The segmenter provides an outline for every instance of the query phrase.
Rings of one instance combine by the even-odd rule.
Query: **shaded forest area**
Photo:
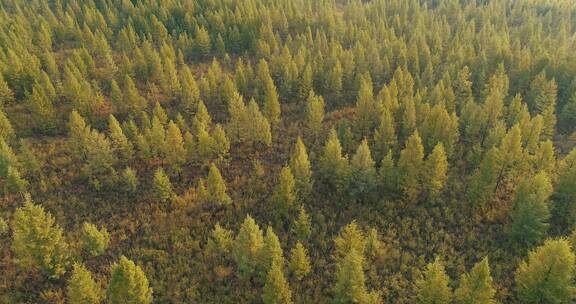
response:
[[[576,295],[576,2],[569,0],[146,0],[0,0],[0,303],[275,303],[417,303],[421,304],[572,303]]]

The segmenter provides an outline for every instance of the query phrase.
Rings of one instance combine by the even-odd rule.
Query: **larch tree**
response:
[[[268,226],[264,238],[264,244],[262,248],[261,255],[260,257],[261,261],[259,266],[264,270],[264,274],[269,270],[271,266],[275,263],[282,268],[284,265],[284,257],[280,242],[272,227]]]
[[[168,202],[172,200],[176,195],[173,190],[173,187],[171,183],[169,178],[160,166],[155,172],[153,181],[154,185],[154,191],[158,200],[162,202]]]
[[[124,104],[127,108],[127,111],[135,115],[139,113],[146,108],[147,102],[139,93],[132,79],[129,75],[126,75],[124,79]]]
[[[171,167],[178,173],[181,169],[182,165],[186,162],[186,151],[184,145],[183,137],[180,129],[172,120],[168,124],[166,131],[166,147],[165,152],[166,156],[166,160]]]
[[[0,176],[4,177],[8,177],[8,170],[11,166],[15,168],[19,167],[19,161],[16,155],[8,143],[2,138],[0,138]]]
[[[447,304],[451,303],[452,297],[452,291],[449,286],[449,278],[446,273],[442,262],[438,257],[433,262],[428,264],[424,270],[423,277],[416,282],[417,293],[416,300],[417,304]]]
[[[533,250],[528,254],[528,258],[519,265],[515,273],[516,296],[522,303],[533,304],[546,304],[569,303],[573,300],[576,291],[574,283],[575,271],[575,256],[570,247],[569,242],[565,239],[555,239],[545,241],[543,245]]]
[[[252,276],[256,271],[260,265],[260,258],[262,250],[264,246],[264,239],[262,231],[251,216],[247,215],[234,241],[234,244],[232,248],[232,254],[237,266],[239,276],[245,278]]]
[[[105,227],[98,229],[96,225],[84,221],[82,228],[82,238],[83,248],[92,256],[97,256],[103,254],[108,247],[110,240],[110,236],[108,232]]]
[[[446,158],[446,154],[442,143],[438,143],[434,148],[432,152],[428,157],[425,162],[426,179],[425,184],[428,192],[431,196],[435,196],[440,193],[443,189],[447,180],[448,162]]]
[[[468,274],[467,272],[461,276],[458,288],[454,291],[455,300],[457,304],[495,304],[494,296],[496,291],[493,285],[493,280],[490,273],[490,269],[487,256],[479,262],[475,264]]]
[[[288,213],[296,207],[298,202],[298,197],[295,186],[296,184],[294,177],[291,171],[289,166],[284,166],[281,170],[279,176],[279,180],[274,192],[273,199],[275,212],[281,217],[284,217],[288,215]]]
[[[336,132],[333,128],[323,149],[323,154],[320,159],[318,172],[321,181],[324,185],[323,186],[333,191],[342,192],[345,190],[350,170],[348,159],[343,154],[341,145]]]
[[[294,221],[292,230],[298,240],[306,242],[310,238],[312,231],[312,227],[310,218],[303,206],[301,205],[298,213],[298,217]]]
[[[226,185],[224,180],[221,174],[216,165],[212,164],[210,167],[206,185],[209,198],[209,201],[214,204],[221,205],[229,205],[233,202],[226,192]]]
[[[12,247],[17,263],[22,266],[29,269],[39,269],[52,278],[59,278],[65,273],[68,263],[69,248],[64,238],[62,228],[57,225],[53,216],[49,213],[45,212],[44,208],[39,205],[35,205],[31,200],[29,195],[26,195],[26,199],[24,206],[16,209],[11,227],[13,231],[13,238]]]
[[[261,99],[262,103],[262,111],[267,120],[268,120],[273,128],[277,127],[280,122],[281,117],[281,106],[279,100],[278,94],[269,70],[267,62],[263,59],[258,63],[257,74],[258,80],[260,84],[258,88],[258,94]]]
[[[109,115],[109,127],[110,137],[112,141],[113,146],[117,153],[119,154],[122,161],[127,162],[131,160],[134,154],[134,150],[132,144],[125,135],[119,123],[113,115]]]
[[[573,149],[565,158],[560,161],[557,172],[558,176],[558,180],[554,190],[553,198],[555,205],[554,211],[555,215],[560,221],[560,222],[566,226],[572,226],[576,219],[576,149]]]
[[[334,239],[335,247],[334,258],[335,256],[336,261],[341,261],[350,251],[354,250],[363,257],[366,247],[366,239],[362,230],[360,229],[355,221],[354,221],[340,229],[338,236]]]
[[[309,196],[312,191],[312,175],[310,162],[308,156],[305,145],[299,136],[296,141],[290,164],[291,172],[293,173],[295,181],[295,189],[298,194],[300,199],[305,199]]]
[[[376,106],[373,94],[373,87],[372,80],[368,77],[363,77],[362,81],[361,81],[356,102],[355,115],[355,126],[362,136],[368,136],[376,124],[377,118],[379,113],[375,110]]]
[[[350,192],[353,198],[362,200],[369,199],[377,184],[377,173],[375,167],[375,163],[371,155],[367,140],[365,138],[360,144],[350,162]]]
[[[526,248],[529,248],[540,243],[545,239],[549,226],[548,222],[550,217],[549,204],[548,200],[553,190],[552,185],[548,176],[545,172],[541,172],[536,175],[523,181],[518,185],[512,204],[512,208],[510,212],[511,223],[510,236],[513,241]]]
[[[302,280],[305,276],[309,274],[311,270],[311,266],[309,258],[306,249],[299,240],[296,244],[292,249],[290,255],[289,267],[290,271],[294,277],[298,280]]]
[[[314,137],[317,137],[322,129],[322,125],[324,118],[325,112],[324,108],[325,106],[323,97],[316,95],[312,89],[309,93],[307,100],[306,113],[307,118],[306,123],[308,129]]]
[[[211,231],[205,248],[205,252],[210,256],[214,256],[225,257],[229,256],[234,242],[233,231],[223,228],[218,222]]]
[[[100,304],[104,296],[104,292],[97,282],[96,282],[88,269],[80,263],[75,263],[73,266],[72,273],[67,283],[67,299],[69,303],[88,304]]]
[[[466,196],[470,203],[476,208],[481,208],[493,197],[496,187],[497,179],[501,169],[502,159],[502,154],[499,149],[495,147],[487,151],[484,157],[470,179],[469,186]]]
[[[275,261],[274,261],[271,266],[268,272],[263,290],[262,299],[264,304],[292,304],[292,293],[282,270],[282,265]]]
[[[422,189],[421,178],[421,174],[424,162],[424,149],[418,132],[416,131],[406,140],[405,148],[401,151],[399,160],[398,161],[398,169],[401,187],[408,200],[412,202],[418,197]]]
[[[351,303],[371,303],[367,300],[374,297],[367,291],[366,282],[363,266],[364,263],[362,254],[355,249],[351,249],[341,261],[337,265],[338,268],[336,278],[336,284],[334,288],[334,295],[333,302],[338,304]]]
[[[22,177],[19,171],[16,167],[9,166],[7,171],[7,175],[4,184],[4,189],[5,193],[13,194],[20,193],[25,191],[29,184],[27,180]]]
[[[260,111],[254,99],[251,99],[248,105],[247,110],[247,117],[253,122],[251,123],[248,121],[245,123],[250,125],[248,134],[248,138],[250,142],[263,144],[266,146],[270,146],[272,142],[271,124],[267,118]]]
[[[153,291],[149,284],[148,280],[142,268],[124,256],[121,256],[119,262],[112,265],[111,268],[111,276],[107,291],[108,299],[111,304],[125,304],[129,303],[148,304],[152,303],[153,299]]]
[[[15,136],[15,132],[10,121],[6,115],[4,111],[5,110],[0,109],[0,138],[2,138],[5,140],[12,140]]]
[[[394,119],[388,108],[384,108],[380,117],[380,121],[377,129],[374,134],[374,141],[375,147],[374,151],[377,159],[383,159],[388,151],[396,149],[397,139]]]

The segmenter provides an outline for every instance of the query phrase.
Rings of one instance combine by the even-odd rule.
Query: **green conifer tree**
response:
[[[565,239],[558,239],[556,240],[546,240],[543,246],[538,247],[529,253],[527,260],[521,262],[516,271],[515,276],[517,298],[523,303],[532,304],[570,303],[573,299],[575,291],[574,281],[575,273],[575,256],[570,247],[569,242]]]
[[[463,274],[460,279],[459,286],[454,293],[456,304],[495,304],[494,296],[497,291],[494,289],[487,256],[483,260],[475,264],[469,273]]]
[[[292,304],[292,294],[288,283],[285,278],[282,270],[282,266],[276,262],[273,262],[267,275],[265,284],[263,290],[262,299],[264,304]]]
[[[154,177],[154,189],[157,199],[162,202],[168,202],[172,200],[175,196],[172,185],[169,178],[160,166],[155,172]]]
[[[510,212],[510,217],[512,221],[510,233],[510,237],[516,242],[521,245],[529,248],[540,243],[545,239],[549,225],[548,222],[550,215],[548,200],[553,190],[551,183],[548,176],[545,172],[541,172],[533,177],[523,181],[517,187],[512,204],[512,209]]]
[[[125,304],[129,303],[148,304],[152,303],[153,299],[153,291],[149,284],[147,277],[141,268],[132,261],[121,255],[119,262],[112,265],[111,268],[111,278],[107,290],[109,302],[112,304]]]
[[[407,139],[405,148],[401,151],[399,160],[398,161],[398,171],[400,175],[400,184],[402,189],[407,197],[408,201],[414,201],[419,195],[422,189],[421,180],[421,176],[424,160],[423,162],[424,154],[424,149],[418,132],[417,131]]]
[[[220,173],[217,167],[213,163],[210,168],[209,173],[207,179],[207,190],[209,198],[209,201],[215,204],[222,205],[230,205],[232,202],[231,198],[227,195],[226,190],[226,186],[225,182]]]
[[[104,292],[99,285],[94,279],[91,273],[80,263],[74,263],[72,273],[67,284],[67,298],[69,303],[90,304],[100,304],[104,296]]]
[[[295,189],[298,194],[299,198],[304,199],[308,197],[312,191],[312,184],[311,177],[312,175],[310,162],[308,156],[305,145],[300,137],[298,137],[295,146],[292,156],[290,166],[292,174],[293,173],[295,181]]]
[[[234,242],[232,249],[232,253],[237,266],[239,276],[245,278],[252,276],[260,265],[260,258],[262,250],[264,246],[264,238],[261,230],[254,220],[249,214],[247,216],[242,225]]]
[[[295,278],[300,281],[307,275],[311,272],[311,266],[310,261],[305,248],[299,240],[296,244],[292,249],[290,255],[290,260],[289,267],[290,271]]]
[[[444,265],[440,259],[436,258],[434,262],[428,264],[424,272],[423,277],[416,282],[417,292],[417,303],[422,304],[451,304],[452,292],[449,286],[449,279],[445,271]]]
[[[109,120],[109,125],[110,137],[112,141],[114,148],[119,154],[122,161],[126,162],[131,160],[134,154],[134,150],[132,144],[125,135],[119,123],[113,115],[110,115]]]
[[[432,152],[428,157],[425,162],[426,180],[426,186],[427,190],[430,195],[435,196],[444,188],[447,178],[448,164],[444,147],[442,143],[438,143],[434,148]]]
[[[54,219],[50,213],[45,212],[41,206],[33,204],[29,195],[26,195],[26,200],[24,206],[16,209],[11,227],[13,232],[12,252],[14,252],[17,263],[22,266],[29,269],[34,269],[39,268],[51,278],[59,278],[65,273],[67,268],[69,251],[68,246],[64,239],[62,229],[56,224]]]
[[[110,236],[107,230],[103,227],[99,229],[93,224],[84,221],[82,228],[82,239],[84,248],[89,254],[93,256],[97,256],[103,254],[108,247],[110,240]]]

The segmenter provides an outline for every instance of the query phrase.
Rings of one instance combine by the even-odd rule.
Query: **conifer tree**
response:
[[[69,303],[90,304],[100,304],[104,296],[104,292],[99,285],[94,279],[91,273],[80,263],[74,263],[72,273],[67,284],[67,298]]]
[[[532,304],[570,303],[573,299],[575,291],[574,281],[575,273],[575,257],[570,248],[569,242],[565,239],[557,239],[555,240],[548,240],[541,246],[531,251],[528,256],[527,260],[521,262],[516,271],[515,276],[517,298],[523,303]]]
[[[230,205],[232,202],[231,198],[227,195],[226,190],[226,186],[225,182],[220,173],[217,167],[213,163],[210,168],[209,173],[207,179],[207,190],[209,198],[209,201],[215,204],[222,205]]]
[[[318,136],[318,135],[322,128],[322,124],[324,119],[324,100],[322,96],[318,96],[311,90],[308,97],[307,102],[306,115],[307,113],[307,126],[311,133],[314,137]]]
[[[0,75],[0,105],[4,106],[14,100],[14,94],[12,90],[10,88],[2,75]]]
[[[197,131],[201,129],[207,129],[211,126],[212,119],[203,101],[201,99],[198,103],[195,116],[194,116],[192,124],[195,130]]]
[[[350,188],[352,196],[357,199],[364,199],[370,196],[374,189],[377,183],[377,177],[374,160],[372,158],[368,143],[366,139],[364,139],[356,151],[350,163]]]
[[[293,231],[299,241],[307,241],[311,235],[312,231],[311,222],[309,215],[306,212],[303,206],[300,207],[297,219],[294,220]]]
[[[486,153],[479,166],[472,176],[467,194],[468,200],[476,207],[482,207],[493,195],[495,191],[498,176],[501,169],[502,155],[498,148],[492,148]]]
[[[426,184],[428,192],[433,196],[437,195],[443,189],[447,179],[448,163],[446,159],[446,154],[442,143],[438,143],[434,148],[431,154],[427,158],[425,163],[427,179]]]
[[[548,176],[545,172],[541,172],[533,177],[523,181],[517,187],[512,204],[512,209],[510,212],[510,217],[512,221],[510,236],[514,241],[528,248],[538,244],[544,240],[549,226],[548,222],[550,215],[548,201],[553,189]]]
[[[268,226],[264,238],[264,244],[261,253],[261,261],[259,266],[264,270],[264,274],[275,262],[278,266],[283,267],[284,263],[284,259],[283,252],[280,242],[277,236],[273,231],[272,227]]]
[[[111,304],[122,304],[129,303],[150,304],[153,300],[153,291],[149,284],[147,277],[141,268],[132,261],[121,255],[119,262],[112,265],[111,270],[111,277],[107,291],[109,300]]]
[[[292,174],[293,173],[295,181],[295,189],[301,199],[307,198],[310,194],[312,190],[312,183],[311,179],[312,173],[310,167],[310,163],[306,149],[305,145],[300,137],[298,137],[295,146],[292,156],[290,166]]]
[[[194,46],[195,52],[197,55],[197,59],[199,60],[206,59],[208,56],[210,52],[211,48],[211,41],[210,36],[207,30],[203,27],[200,27],[196,29],[196,35],[194,41]]]
[[[354,250],[363,257],[366,247],[366,240],[364,234],[355,221],[354,221],[340,229],[338,236],[334,239],[335,247],[335,251],[334,255],[337,261],[342,260],[350,251]]]
[[[287,216],[289,212],[295,208],[298,201],[298,198],[295,187],[295,182],[293,174],[288,166],[284,166],[281,171],[279,177],[279,181],[274,193],[273,202],[274,200],[274,208],[279,216],[283,217]]]
[[[180,130],[176,124],[172,121],[170,121],[167,128],[166,133],[166,148],[165,152],[167,161],[172,167],[176,172],[179,172],[186,159],[186,151],[184,145],[182,134]]]
[[[398,171],[400,175],[400,185],[406,196],[409,201],[414,201],[419,195],[421,191],[421,170],[423,165],[424,151],[419,134],[417,131],[407,139],[405,148],[401,151],[399,160],[398,161]]]
[[[345,189],[346,181],[348,179],[349,171],[349,165],[348,160],[342,153],[342,148],[335,130],[333,128],[330,132],[328,139],[324,147],[323,155],[320,159],[318,172],[321,178],[321,182],[331,190],[342,191]]]
[[[457,304],[495,304],[494,296],[497,291],[494,289],[487,256],[483,260],[475,264],[469,273],[463,274],[460,279],[459,286],[454,293],[455,299]]]
[[[84,221],[82,228],[83,236],[82,234],[83,247],[89,254],[93,256],[97,256],[103,254],[108,247],[110,240],[110,236],[107,230],[103,226],[100,230],[93,224]]]
[[[362,136],[368,136],[376,124],[377,119],[379,114],[375,109],[376,107],[373,94],[373,87],[371,79],[368,77],[364,77],[361,82],[356,102],[355,116],[356,122],[356,127],[359,131]]]
[[[227,126],[228,133],[230,137],[233,142],[241,142],[246,141],[249,133],[250,133],[248,123],[249,118],[246,105],[244,103],[242,96],[236,93],[230,99],[228,105],[228,114],[229,120]],[[255,117],[250,117],[254,120],[255,120]]]
[[[5,140],[10,140],[14,138],[15,137],[15,133],[11,123],[2,109],[0,109],[0,138],[2,138]]]
[[[190,69],[187,65],[184,65],[181,70],[181,80],[180,80],[182,88],[181,99],[181,104],[185,114],[187,114],[189,118],[195,110],[200,99],[200,92],[196,81]]]
[[[224,129],[221,124],[216,124],[216,125],[213,131],[213,138],[215,142],[215,151],[218,156],[218,159],[221,160],[225,159],[228,155],[230,147],[230,143]]]
[[[137,89],[132,79],[129,75],[126,75],[124,79],[124,104],[127,108],[130,113],[135,114],[139,113],[145,109],[147,103],[145,99],[139,94]]]
[[[416,283],[417,293],[417,303],[422,304],[451,304],[452,292],[449,286],[449,279],[445,271],[442,261],[438,257],[433,262],[428,264],[423,274],[423,278],[419,279]]]
[[[263,59],[258,63],[258,79],[260,83],[259,92],[258,90],[259,95],[262,100],[262,111],[264,115],[273,127],[277,127],[280,121],[281,108],[277,91],[273,81],[270,75],[267,62]]]
[[[154,177],[154,189],[157,199],[162,202],[168,202],[172,200],[175,196],[172,185],[169,178],[160,166],[155,172]]]
[[[259,266],[262,249],[264,245],[264,238],[261,230],[254,220],[249,214],[247,216],[242,225],[234,242],[232,249],[232,253],[238,269],[238,276],[245,278],[249,277],[255,273]]]
[[[555,203],[554,213],[563,225],[570,226],[576,221],[576,149],[573,149],[565,158],[560,161],[557,172],[558,176],[558,180],[555,189],[553,198]]]
[[[336,278],[336,284],[334,290],[334,303],[344,304],[345,303],[366,303],[366,299],[368,298],[368,293],[365,284],[365,277],[363,269],[363,259],[362,254],[357,251],[356,249],[352,248],[338,265],[338,270]]]
[[[110,115],[109,120],[109,125],[110,137],[112,141],[114,148],[119,154],[122,161],[131,161],[134,152],[132,144],[125,135],[119,123],[113,115]]]
[[[136,193],[137,188],[139,183],[137,174],[136,173],[132,168],[128,167],[126,167],[126,168],[122,173],[122,177],[124,189],[129,193]]]
[[[3,138],[0,138],[0,176],[4,177],[8,177],[8,169],[11,167],[18,168],[19,164],[17,157],[11,148]]]
[[[299,240],[296,244],[292,249],[290,255],[290,260],[289,267],[290,271],[297,280],[301,280],[310,273],[311,269],[310,261],[308,257],[307,252],[305,248]]]
[[[275,261],[270,268],[266,280],[263,290],[262,298],[264,304],[292,304],[292,294],[288,283],[285,278],[282,270],[282,266]]]
[[[40,269],[51,278],[60,278],[66,271],[69,251],[68,246],[64,239],[62,229],[56,224],[54,219],[50,213],[45,212],[41,206],[33,204],[29,195],[26,195],[26,200],[23,207],[16,209],[11,227],[13,232],[13,236],[12,249],[15,255],[17,263],[25,268]]]
[[[5,193],[15,194],[16,193],[24,192],[28,186],[28,182],[23,178],[21,176],[17,168],[9,166],[7,172],[6,181],[5,179],[4,189]]]
[[[380,121],[379,125],[374,134],[375,151],[374,152],[378,159],[383,159],[386,154],[389,151],[396,148],[397,139],[396,135],[394,119],[388,108],[384,108],[380,117]]]
[[[231,231],[222,227],[217,223],[214,228],[210,233],[206,247],[205,251],[208,255],[217,256],[228,256],[232,249],[234,239],[233,235]]]
[[[366,236],[366,253],[368,257],[373,258],[378,256],[383,248],[383,244],[380,239],[380,236],[378,232],[375,228],[371,228],[368,232]]]
[[[249,127],[249,138],[251,142],[263,144],[267,146],[270,146],[272,142],[271,124],[267,118],[261,113],[255,101],[251,99],[248,105],[247,112],[247,116],[253,122],[251,127]]]

